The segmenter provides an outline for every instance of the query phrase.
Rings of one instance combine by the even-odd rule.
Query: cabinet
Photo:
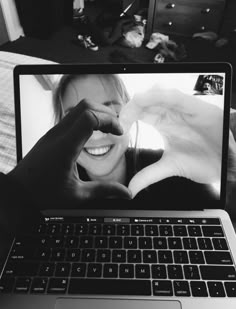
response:
[[[225,0],[150,0],[149,8],[148,27],[147,31],[151,34],[151,32],[160,32],[171,35],[174,34],[188,36],[192,36],[194,33],[204,31],[212,31],[218,33],[220,29],[223,18],[223,16],[225,5]]]

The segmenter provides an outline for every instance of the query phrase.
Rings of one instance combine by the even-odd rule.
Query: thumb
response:
[[[177,175],[176,174],[176,167],[174,163],[170,158],[170,157],[166,155],[163,155],[163,156],[159,161],[148,166],[143,169],[136,174],[131,180],[128,186],[129,189],[132,193],[132,198],[133,198],[142,190],[152,184],[160,181],[166,178]]]
[[[123,185],[117,182],[105,182],[96,181],[92,181],[88,182],[84,182],[82,185],[82,188],[79,188],[80,192],[78,192],[80,199],[82,194],[82,199],[90,199],[111,198],[131,199],[131,193],[129,189]]]

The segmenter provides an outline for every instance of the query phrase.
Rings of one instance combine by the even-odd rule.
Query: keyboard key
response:
[[[186,236],[188,235],[187,232],[186,226],[180,225],[179,226],[177,225],[175,226],[173,226],[174,232],[174,236]]]
[[[135,270],[136,278],[150,278],[150,269],[149,265],[137,264],[135,266]]]
[[[43,276],[48,277],[53,276],[55,269],[55,263],[51,263],[53,262],[49,263],[45,263],[41,264],[39,271],[39,276]]]
[[[127,279],[129,280],[122,279],[118,280],[108,279],[79,279],[73,278],[70,280],[68,294],[87,294],[120,295],[151,295],[151,285],[150,280],[146,280],[144,279],[140,280],[136,279],[137,280],[133,280]]]
[[[224,234],[222,229],[221,226],[202,226],[203,234],[204,236],[209,237],[224,237]]]
[[[225,293],[224,289],[223,284],[222,282],[207,282],[208,287],[210,296],[213,297],[225,297]]]
[[[57,263],[55,272],[55,276],[58,277],[68,277],[70,273],[70,269],[71,267],[70,263]]]
[[[173,252],[174,256],[174,262],[177,264],[188,264],[189,262],[187,252],[182,250],[177,250]]]
[[[82,248],[92,248],[93,246],[93,237],[91,236],[81,236],[80,238],[80,242],[79,247]]]
[[[198,266],[194,265],[184,265],[183,267],[184,271],[185,279],[192,280],[196,280],[200,279],[199,270],[198,271]]]
[[[156,250],[143,250],[142,254],[143,256],[143,263],[147,263],[156,264],[157,262],[157,255]]]
[[[155,237],[154,236],[153,241],[154,248],[159,250],[163,249],[167,249],[167,242],[166,238],[162,237]]]
[[[75,233],[77,235],[83,235],[87,234],[88,230],[88,224],[76,224]]]
[[[181,265],[168,265],[167,268],[168,278],[173,279],[183,279],[183,273]]]
[[[188,226],[188,230],[189,236],[193,236],[195,237],[202,236],[202,234],[200,226]]]
[[[116,264],[104,264],[103,275],[106,278],[116,278],[118,275],[118,265]]]
[[[168,243],[169,249],[182,249],[182,245],[181,238],[175,237],[172,238],[171,236],[169,239],[168,237]]]
[[[157,225],[146,225],[145,228],[145,235],[148,236],[158,236],[158,229]]]
[[[49,261],[51,257],[51,249],[49,248],[38,248],[35,252],[34,259],[40,261]]]
[[[15,275],[18,276],[35,276],[37,274],[39,267],[39,263],[35,262],[26,262],[22,261],[15,264]]]
[[[97,257],[96,262],[110,262],[111,258],[111,251],[107,249],[101,250],[103,249],[99,249],[98,251],[97,249]]]
[[[94,262],[95,260],[95,249],[83,249],[81,253],[81,261],[84,262]]]
[[[12,292],[15,281],[15,278],[11,277],[2,277],[0,280],[0,293],[10,293]]]
[[[203,253],[202,251],[189,251],[189,256],[191,264],[205,264]]]
[[[134,265],[132,264],[120,264],[119,269],[119,274],[120,278],[134,278]]]
[[[193,296],[196,297],[207,297],[208,295],[208,294],[205,282],[203,281],[191,281],[190,284],[191,289],[192,293]]]
[[[172,252],[167,250],[159,250],[158,253],[158,257],[159,263],[173,263]]]
[[[141,251],[137,250],[129,250],[128,253],[128,263],[141,263]]]
[[[51,278],[49,281],[48,289],[47,292],[49,293],[58,294],[62,294],[66,293],[68,283],[68,279],[66,278]]]
[[[127,249],[136,249],[137,247],[137,238],[135,237],[125,237],[124,240],[124,248]]]
[[[152,241],[151,237],[139,237],[139,248],[142,249],[152,249]]]
[[[37,277],[33,279],[31,289],[31,293],[40,294],[45,293],[47,285],[48,279],[46,278],[39,278]]]
[[[209,238],[198,238],[197,241],[198,241],[198,245],[200,250],[213,250],[213,245],[212,247],[211,239]]]
[[[75,231],[75,229],[74,224],[62,224],[62,232],[61,230],[62,235],[73,235]]]
[[[171,281],[167,280],[153,280],[153,295],[156,296],[173,296],[173,290]]]
[[[48,227],[48,234],[51,235],[55,235],[60,233],[61,231],[61,225],[56,223],[54,224],[49,224]]]
[[[124,250],[112,250],[112,262],[117,263],[125,263],[126,261],[126,251]]]
[[[102,273],[102,264],[94,263],[90,263],[89,265],[88,263],[88,267],[87,276],[90,277],[101,277]]]
[[[78,262],[80,259],[80,249],[68,249],[66,253],[66,261],[74,262]]]
[[[162,225],[159,227],[160,231],[160,236],[173,236],[173,232],[172,227],[171,225]]]
[[[35,250],[31,247],[26,247],[22,246],[18,247],[17,246],[11,251],[10,258],[12,260],[32,260],[34,258]]]
[[[235,267],[231,266],[200,266],[200,272],[202,276],[203,279],[208,280],[236,280],[236,274]]]
[[[101,225],[99,224],[93,224],[89,225],[89,234],[92,235],[100,235],[101,233]]]
[[[102,237],[95,237],[95,248],[107,248],[108,246],[108,238],[106,237],[100,236]]]
[[[115,235],[115,225],[113,225],[105,224],[103,227],[103,234],[106,235]]]
[[[48,225],[43,223],[44,224],[39,224],[34,230],[33,228],[33,233],[40,234],[47,234],[48,229]]]
[[[31,282],[31,278],[27,278],[21,277],[23,278],[17,278],[16,280],[15,287],[14,291],[18,293],[27,293],[29,291]]]
[[[74,277],[85,277],[86,269],[86,264],[84,263],[73,263],[72,266],[71,276]]]
[[[184,249],[191,250],[196,250],[197,248],[197,243],[195,238],[185,238],[181,239],[183,240]]]
[[[207,265],[208,264],[224,264],[226,265],[233,264],[233,262],[230,253],[226,251],[205,251],[204,253]]]
[[[117,235],[124,236],[130,235],[130,226],[127,224],[123,225],[123,224],[119,225],[117,227]]]
[[[65,249],[57,249],[53,248],[52,250],[51,257],[51,261],[63,261],[65,259],[65,255],[66,253]]]
[[[212,240],[214,247],[215,250],[229,250],[228,246],[225,239],[223,238],[213,238]]]
[[[109,239],[109,248],[122,248],[122,237],[115,237],[111,236]]]
[[[152,270],[152,278],[159,279],[166,279],[167,277],[166,266],[164,265],[152,265],[151,272]]]
[[[228,297],[236,297],[236,282],[225,282],[225,289]]]
[[[186,297],[186,296],[190,296],[190,292],[189,285],[188,281],[175,281],[173,282],[174,288],[175,296]]]
[[[143,225],[132,225],[131,228],[131,235],[136,236],[143,236],[144,234],[144,229]]]
[[[56,237],[51,237],[50,240],[49,247],[55,248],[59,248],[63,247],[64,243],[64,236],[54,236]]]
[[[79,237],[75,236],[67,236],[65,240],[65,247],[68,248],[78,248],[79,242]]]

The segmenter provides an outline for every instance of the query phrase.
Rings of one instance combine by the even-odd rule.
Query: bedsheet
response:
[[[16,151],[15,128],[14,101],[13,73],[14,67],[19,64],[51,64],[56,63],[39,58],[13,53],[0,51],[0,172],[8,173],[16,164]]]

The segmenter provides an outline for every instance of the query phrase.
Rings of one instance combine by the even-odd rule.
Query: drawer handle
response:
[[[166,6],[166,8],[171,9],[175,7],[175,4],[173,3],[168,3]]]
[[[204,10],[203,8],[201,12],[204,14],[206,14],[210,13],[211,9],[209,8],[205,8]]]
[[[166,23],[165,22],[165,26],[170,27],[174,24],[172,23],[174,22],[170,21]]]

